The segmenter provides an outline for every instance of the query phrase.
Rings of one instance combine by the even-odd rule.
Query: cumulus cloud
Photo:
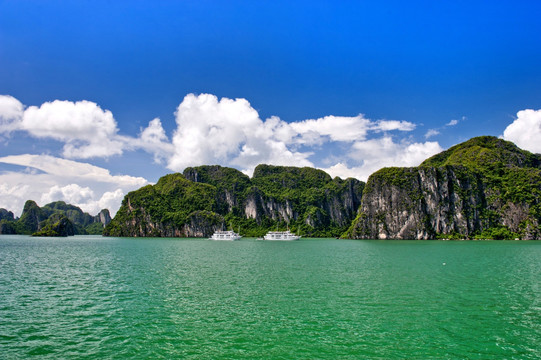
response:
[[[74,159],[104,158],[131,150],[141,149],[153,155],[155,162],[163,164],[170,170],[181,171],[190,166],[213,164],[235,167],[250,175],[259,163],[299,166],[325,166],[331,174],[366,179],[370,173],[384,166],[413,166],[441,149],[437,142],[416,143],[409,140],[396,140],[398,134],[414,130],[417,126],[413,122],[394,120],[372,120],[361,114],[354,116],[329,116],[292,122],[286,122],[275,116],[263,120],[246,99],[218,98],[211,94],[188,94],[177,107],[175,114],[176,127],[170,139],[158,118],[153,119],[137,136],[120,135],[118,125],[111,112],[90,101],[54,101],[26,108],[15,98],[7,96],[0,97],[0,133],[8,134],[14,131],[23,131],[36,138],[52,139],[63,143],[62,157]],[[0,180],[6,180],[0,191],[21,205],[28,198],[44,201],[65,200],[79,205],[92,212],[105,204],[110,204],[115,212],[124,193],[147,183],[145,179],[128,176],[112,176],[108,170],[87,164],[45,155],[20,155],[0,157],[0,162],[27,167],[27,178],[20,176],[22,172],[0,174]],[[427,140],[438,130],[432,129],[426,135]],[[15,191],[22,193],[23,201],[16,196]],[[40,182],[40,186],[32,187],[32,182]]]
[[[391,136],[385,136],[381,138],[360,141],[355,143],[349,156],[353,161],[354,164],[347,174],[355,174],[358,179],[366,180],[370,174],[384,167],[393,166],[417,166],[427,158],[443,150],[437,142],[423,142],[425,143],[403,141],[399,142],[395,142]],[[334,176],[340,176],[334,173],[331,167],[329,171]],[[340,167],[333,169],[336,171],[344,170]]]
[[[122,153],[123,143],[117,137],[118,128],[111,112],[107,110],[103,110],[95,103],[88,101],[82,101],[74,102],[56,100],[52,102],[46,102],[39,107],[31,106],[25,109],[21,129],[26,131],[31,135],[38,138],[49,138],[65,142],[63,155],[68,158],[80,158],[105,157]]]
[[[356,142],[348,156],[354,165],[348,167],[345,163],[342,162],[328,168],[324,168],[331,176],[348,177],[354,177],[366,181],[369,175],[378,170],[384,167],[395,166],[404,166],[406,167],[417,166],[427,158],[443,150],[437,142],[427,142],[423,143],[403,141],[395,142],[391,136],[383,136],[385,137]]]
[[[130,140],[127,144],[128,147],[133,148],[140,148],[154,155],[154,161],[157,163],[162,163],[164,159],[171,157],[174,152],[174,146],[170,142],[159,118],[154,118],[149,124],[147,128],[141,130],[138,138]]]
[[[411,131],[415,129],[416,125],[410,122],[405,121],[389,120],[378,120],[372,128],[373,130],[384,131],[391,131],[395,130],[404,131]]]
[[[73,204],[82,204],[91,201],[94,196],[94,192],[88,187],[82,187],[77,184],[70,184],[62,187],[55,185],[49,189],[49,192],[45,193],[41,196],[41,203],[45,204],[54,201],[59,200],[63,200],[68,203]]]
[[[55,201],[61,200],[79,207],[85,211],[93,215],[97,214],[102,209],[109,209],[113,216],[119,207],[125,193],[121,189],[117,189],[114,191],[107,191],[102,194],[101,197],[97,197],[94,192],[90,187],[82,187],[77,184],[69,184],[62,187],[55,185],[49,189],[49,192],[43,194],[40,203],[45,204]]]
[[[173,136],[172,143],[175,149],[173,156],[169,159],[168,168],[176,171],[180,171],[189,166],[216,163],[241,167],[249,173],[258,164],[263,162],[279,164],[291,163],[308,166],[313,165],[308,159],[311,153],[302,153],[287,147],[296,132],[291,130],[290,125],[273,116],[264,123],[247,100],[223,98],[219,100],[216,96],[209,94],[198,95],[188,94],[177,108],[176,115],[177,129]]]
[[[371,126],[371,121],[359,115],[355,117],[333,116],[328,116],[317,119],[313,119],[290,123],[291,128],[299,135],[301,143],[310,144],[319,144],[324,141],[352,141],[366,138],[367,133]]]
[[[541,153],[541,110],[536,110],[528,109],[517,112],[517,118],[504,130],[503,139],[514,142],[518,146],[526,150],[536,153]]]
[[[103,208],[108,208],[114,216],[120,205],[121,201],[125,193],[139,188],[149,183],[145,178],[123,175],[111,175],[109,170],[88,164],[54,157],[46,155],[26,155],[0,157],[0,162],[24,167],[21,171],[9,171],[0,174],[0,206],[20,214],[25,201],[30,199],[35,200],[41,205],[53,201],[62,200],[80,207],[93,215]]]
[[[5,134],[7,135],[13,131],[18,130],[23,117],[24,109],[23,104],[12,96],[0,95],[0,134]]]
[[[427,139],[429,138],[440,134],[440,131],[436,129],[430,129],[426,132],[425,137]]]
[[[122,201],[125,195],[123,189],[115,189],[117,190],[104,192],[100,199],[98,200],[96,205],[94,205],[94,209],[109,209],[111,212],[111,216],[114,216]]]
[[[258,163],[269,163],[279,165],[314,166],[311,158],[315,153],[314,148],[327,143],[347,143],[350,147],[354,142],[365,140],[371,134],[393,131],[410,131],[415,129],[415,124],[406,121],[386,120],[372,121],[361,114],[353,117],[341,116],[331,116],[288,123],[274,116],[263,121],[247,100],[220,98],[210,94],[193,95],[189,93],[178,107],[176,113],[177,129],[173,137],[174,155],[169,159],[168,166],[171,170],[179,171],[189,166],[216,163],[239,167],[249,174]]]
[[[22,103],[13,97],[0,95],[0,135],[7,135],[15,131],[23,131],[36,138],[42,138],[53,139],[64,143],[62,155],[66,158],[76,159],[105,158],[116,155],[120,155],[126,150],[142,149],[153,155],[156,162],[160,162],[165,158],[170,157],[173,152],[173,146],[168,139],[159,119],[150,120],[148,127],[142,130],[138,137],[123,136],[119,134],[118,124],[109,110],[104,110],[96,103],[84,100],[76,102],[55,100],[51,102],[46,102],[38,106],[30,106],[25,109]]]
[[[454,119],[450,121],[445,125],[448,126],[453,126],[457,125],[459,121],[455,119]]]

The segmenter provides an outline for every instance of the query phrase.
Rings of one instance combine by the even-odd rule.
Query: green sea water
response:
[[[0,359],[67,359],[78,358],[101,359],[145,358],[238,359],[541,359],[541,242],[497,241],[363,241],[324,239],[304,239],[292,242],[271,242],[248,239],[232,242],[217,242],[201,239],[132,239],[85,236],[61,239],[0,235]]]

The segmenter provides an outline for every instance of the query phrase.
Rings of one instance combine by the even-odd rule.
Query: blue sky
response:
[[[541,35],[541,4],[535,1],[438,1],[297,1],[293,3],[282,1],[0,1],[0,121],[0,205],[19,214],[25,199],[32,198],[40,204],[60,199],[72,202],[93,213],[106,206],[115,212],[124,194],[165,174],[195,165],[220,163],[250,173],[258,162],[318,167],[340,177],[352,176],[363,179],[382,166],[413,166],[434,153],[477,135],[502,136],[533,152],[540,152],[541,134]]]

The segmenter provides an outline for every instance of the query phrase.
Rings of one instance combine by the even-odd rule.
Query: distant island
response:
[[[95,234],[102,234],[104,228],[111,220],[109,210],[105,209],[100,211],[96,216],[92,216],[82,211],[79,207],[60,201],[50,203],[40,208],[34,201],[28,200],[25,204],[20,218],[16,219],[11,211],[4,209],[0,209],[0,234],[23,234],[37,236],[65,236]]]
[[[256,166],[252,179],[237,170],[216,165],[188,168],[183,172],[164,176],[154,185],[148,185],[126,195],[116,215],[103,231],[104,236],[150,237],[207,237],[217,230],[228,228],[239,229],[244,236],[260,236],[270,230],[289,228],[300,235],[318,237],[338,237],[356,239],[539,239],[541,212],[541,155],[522,150],[512,143],[489,135],[468,140],[426,160],[419,167],[407,168],[394,167],[382,169],[371,175],[366,184],[358,180],[333,178],[319,169],[263,165]]]

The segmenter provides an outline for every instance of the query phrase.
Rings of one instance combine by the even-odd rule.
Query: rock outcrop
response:
[[[472,238],[511,238],[540,239],[541,197],[541,157],[519,149],[514,144],[492,137],[479,137],[458,145],[425,161],[421,166],[414,168],[385,168],[371,175],[367,182],[358,215],[345,237],[365,239],[399,239]]]
[[[110,223],[112,219],[110,215],[110,213],[108,209],[102,209],[93,219],[95,223],[101,223],[104,227]]]
[[[323,171],[311,168],[303,168],[260,165],[255,169],[252,179],[235,169],[218,166],[204,166],[186,169],[183,174],[172,174],[164,176],[153,186],[146,186],[134,192],[127,194],[116,216],[106,228],[103,234],[114,236],[210,236],[215,231],[226,227],[241,228],[244,235],[253,236],[260,236],[270,229],[291,227],[292,230],[304,235],[313,235],[338,236],[349,227],[360,204],[364,183],[354,179],[333,179]]]

